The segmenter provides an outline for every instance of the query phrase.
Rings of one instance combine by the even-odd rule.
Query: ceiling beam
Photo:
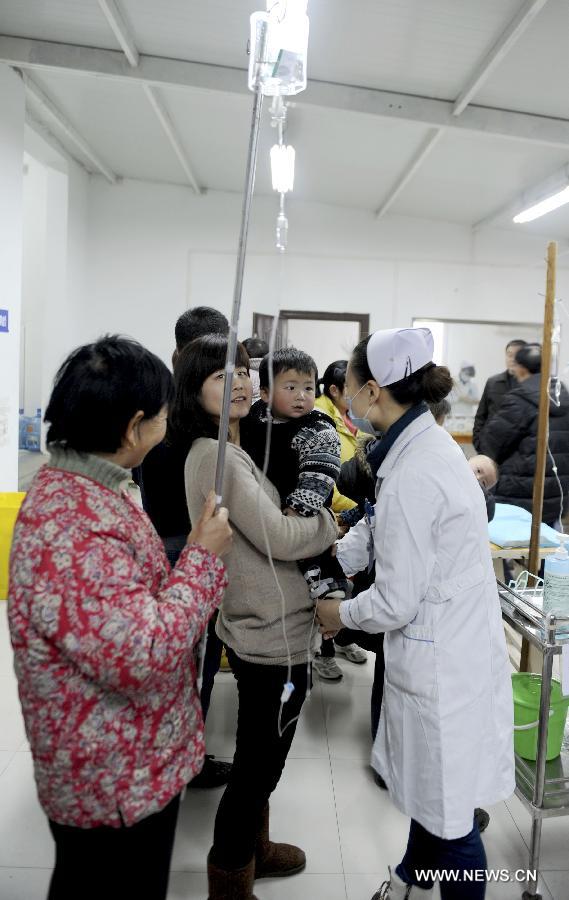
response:
[[[561,190],[569,185],[569,162],[544,179],[525,188],[522,192],[515,195],[506,203],[502,205],[473,225],[475,231],[494,225],[506,217],[512,218],[522,211]],[[511,221],[507,224],[511,226]]]
[[[137,67],[139,63],[139,54],[133,37],[115,1],[116,0],[98,0],[101,9],[129,63],[133,67]]]
[[[27,73],[22,73],[24,83],[27,95],[33,98],[40,108],[52,118],[70,141],[74,144],[89,161],[97,172],[103,175],[109,183],[115,184],[118,177],[69,121],[53,100],[49,96]]]
[[[194,192],[199,195],[204,192],[197,181],[186,153],[178,137],[171,119],[162,101],[152,86],[145,84],[143,89],[170,143],[181,165]]]
[[[432,129],[426,138],[422,143],[417,152],[403,173],[394,185],[385,199],[375,213],[376,218],[379,219],[386,214],[399,195],[404,189],[439,140],[443,133],[443,129]]]
[[[417,96],[312,80],[306,92],[294,100],[295,105],[308,105],[360,113],[491,136],[500,136],[550,146],[569,148],[569,120],[471,105],[458,117],[453,115],[453,102]],[[24,69],[66,70],[70,73],[164,86],[220,91],[249,97],[245,70],[208,64],[140,55],[138,68],[131,68],[121,51],[105,50],[4,36],[0,36],[0,61]]]
[[[474,96],[486,81],[492,72],[504,58],[548,1],[549,0],[526,0],[488,53],[480,63],[455,101],[452,112],[454,116],[460,116],[471,101]]]
[[[548,0],[526,0],[474,72],[454,103],[452,110],[453,116],[457,117],[462,114],[480,88],[497,65],[501,62]],[[442,134],[444,129],[440,128],[431,131],[406,169],[400,176],[382,204],[375,214],[378,219],[385,214],[416,173]]]
[[[144,92],[194,192],[199,195],[203,191],[198,184],[187,154],[178,136],[173,122],[162,100],[153,86],[143,81],[142,86]],[[133,37],[115,0],[97,0],[131,67],[136,69],[140,61],[140,57]]]
[[[476,93],[497,65],[501,62],[548,0],[526,0],[523,5],[477,68],[457,98],[452,109],[452,115],[458,118],[464,111]],[[378,219],[385,215],[398,197],[419,169],[443,133],[443,128],[438,128],[431,131],[406,169],[400,176],[375,214]]]
[[[66,160],[71,161],[80,167],[87,174],[91,176],[92,172],[84,162],[71,152],[49,128],[45,123],[34,117],[30,110],[26,108],[25,123],[30,129]]]

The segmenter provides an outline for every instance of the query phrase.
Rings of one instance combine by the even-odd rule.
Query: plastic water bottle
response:
[[[29,422],[27,437],[27,448],[29,451],[40,452],[41,427],[41,409],[37,407],[35,417],[28,420]]]
[[[544,591],[543,610],[545,615],[552,614],[569,618],[569,554],[565,545],[564,541],[569,540],[569,536],[560,536],[561,543],[559,549],[552,555],[546,558],[544,568]],[[569,622],[559,624],[557,634],[569,634]]]

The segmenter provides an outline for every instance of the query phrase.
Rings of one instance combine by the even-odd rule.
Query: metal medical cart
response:
[[[532,817],[531,838],[528,871],[535,871],[536,878],[527,881],[521,900],[541,900],[541,895],[537,893],[537,877],[540,863],[542,820],[546,818],[569,815],[569,751],[562,749],[561,756],[546,763],[546,756],[552,676],[554,656],[562,654],[563,643],[569,643],[569,635],[556,635],[556,630],[561,622],[564,626],[569,619],[544,614],[541,608],[543,593],[533,589],[515,590],[497,580],[503,618],[517,633],[528,640],[543,655],[542,678],[538,727],[537,759],[534,763],[515,754],[516,778],[516,793]]]

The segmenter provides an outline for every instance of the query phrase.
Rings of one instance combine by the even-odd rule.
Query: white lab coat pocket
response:
[[[409,624],[403,628],[386,634],[384,647],[385,651],[386,680],[395,688],[409,694],[424,698],[434,698],[437,693],[436,648],[432,627]]]

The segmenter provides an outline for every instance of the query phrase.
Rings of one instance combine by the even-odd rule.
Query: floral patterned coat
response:
[[[40,471],[24,501],[15,529],[10,568],[9,619],[21,703],[32,754],[40,803],[50,819],[63,824],[85,828],[131,824],[163,808],[201,768],[204,754],[203,721],[197,691],[193,649],[222,597],[226,582],[225,568],[220,559],[196,544],[184,549],[178,564],[171,572],[161,542],[144,512],[123,492],[115,491],[85,476],[46,466]]]

